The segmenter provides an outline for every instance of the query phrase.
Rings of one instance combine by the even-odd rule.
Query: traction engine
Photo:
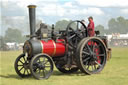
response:
[[[106,63],[106,61],[110,59],[111,57],[111,50],[112,49],[108,48],[106,36],[98,36],[98,31],[94,32],[96,33],[96,36],[94,37],[89,37],[88,34],[87,28],[85,25],[85,24],[78,20],[74,21],[71,21],[64,30],[55,31],[54,25],[53,24],[50,31],[47,26],[48,25],[42,24],[44,23],[40,24],[40,28],[36,31],[35,32],[36,24],[36,15],[35,10],[36,6],[34,5],[30,5],[28,6],[29,10],[30,32],[30,35],[27,36],[31,38],[25,42],[23,48],[23,53],[17,57],[16,61],[15,62],[15,70],[18,75],[23,78],[26,77],[33,75],[36,79],[48,79],[53,72],[54,66],[54,64],[59,71],[63,73],[73,73],[78,71],[79,70],[84,73],[89,75],[98,73],[102,71]],[[83,29],[80,28],[82,27]]]

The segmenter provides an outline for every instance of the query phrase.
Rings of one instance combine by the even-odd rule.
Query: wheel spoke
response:
[[[94,42],[93,48],[93,52],[95,52],[95,44]]]
[[[82,51],[83,54],[90,55],[88,52]]]
[[[50,66],[44,66],[47,67],[52,67]]]
[[[17,65],[20,66],[24,66],[22,65]]]
[[[19,61],[23,64],[23,63],[20,59]]]
[[[94,62],[99,65],[101,68],[102,65],[96,61]]]
[[[89,57],[85,59],[82,61],[85,62],[91,58]]]
[[[44,64],[44,65],[47,64],[49,60],[47,60]]]
[[[94,41],[90,40],[91,44],[91,50],[93,50],[93,42]]]
[[[94,67],[96,71],[96,65],[94,63]]]
[[[96,56],[105,56],[105,54],[99,54]]]
[[[22,66],[19,71],[20,72],[23,68]]]
[[[86,45],[83,49],[83,51],[88,51],[88,47],[87,49]]]
[[[29,74],[28,68],[27,70],[27,74]]]
[[[89,69],[91,65],[90,63],[91,63],[90,59],[88,62],[88,68],[86,69]]]
[[[87,47],[90,53],[91,53],[91,49],[87,43]]]
[[[89,67],[89,61],[87,61],[85,65],[86,66],[88,67],[86,69],[90,68]]]
[[[40,62],[41,62],[39,57],[38,59],[40,64]]]
[[[73,34],[73,35],[69,37],[69,40],[76,36],[76,34]]]
[[[101,44],[96,44],[98,45],[94,47],[97,49],[99,49],[102,45]]]
[[[45,58],[43,58],[43,62],[45,62]]]
[[[24,67],[24,73],[23,73],[25,76],[26,69]]]
[[[89,62],[87,68],[88,70],[89,68]]]
[[[25,56],[24,58],[23,56],[24,62],[26,62]]]
[[[43,74],[45,78],[45,71],[43,69]]]
[[[38,75],[39,69],[40,68],[36,68],[35,74],[36,72]]]
[[[88,63],[88,60],[85,64],[85,67]]]

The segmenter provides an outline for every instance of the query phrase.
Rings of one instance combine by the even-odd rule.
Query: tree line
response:
[[[97,25],[95,28],[95,30],[99,30],[101,34],[101,35],[108,34],[117,33],[124,34],[128,33],[128,19],[124,19],[126,18],[119,16],[121,17],[117,17],[115,20],[115,18],[111,18],[108,22],[108,28],[104,28],[104,26],[102,25]]]
[[[128,33],[128,19],[124,19],[126,18],[120,16],[120,17],[115,18],[111,18],[108,22],[108,28],[106,28],[102,25],[97,25],[95,28],[95,30],[99,30],[100,31],[100,35],[108,34],[117,33]],[[4,47],[5,43],[9,42],[13,42],[22,43],[26,41],[24,40],[28,39],[23,34],[21,30],[12,28],[8,28],[6,31],[4,36],[0,36],[0,42],[1,40],[0,44],[0,48]],[[55,24],[55,29],[59,30],[64,29],[66,29],[67,25],[71,22],[71,20],[67,21],[68,20],[60,20],[59,22],[58,20]],[[38,24],[42,23],[40,22],[38,23],[36,24]]]

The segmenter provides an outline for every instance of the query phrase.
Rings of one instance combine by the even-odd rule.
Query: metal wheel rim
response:
[[[16,59],[15,64],[15,70],[17,74],[21,77],[27,77],[31,75],[31,73],[29,67],[29,61],[28,61],[26,56],[24,55],[26,54],[22,54]]]
[[[91,74],[99,72],[102,70],[106,62],[106,54],[104,46],[101,42],[101,41],[93,39],[90,40],[94,42],[92,43],[96,42],[96,43],[99,48],[100,51],[102,51],[98,54],[95,55],[100,58],[98,59],[100,60],[92,60],[95,58],[92,58],[92,53],[90,52],[89,51],[89,50],[93,51],[95,50],[90,48],[92,47],[91,46],[92,46],[94,47],[92,48],[96,48],[93,46],[96,46],[96,45],[91,44],[90,47],[87,43],[89,42],[91,41],[89,41],[85,43],[84,42],[85,46],[82,46],[81,51],[81,55],[80,53],[81,59],[82,62],[81,62],[83,66],[87,73]],[[83,52],[83,49],[84,51],[86,47],[88,50],[87,50]],[[104,54],[103,51],[102,50],[104,50]],[[91,53],[91,56],[88,55],[90,55]],[[100,47],[99,45],[100,43]],[[95,56],[94,54],[93,56]],[[84,57],[86,58],[83,58]]]
[[[34,77],[38,79],[45,79],[50,78],[48,77],[52,74],[53,70],[53,60],[52,62],[51,58],[46,55],[41,55],[37,56],[34,58],[33,59],[30,66],[32,66],[30,68],[32,69],[30,69]]]

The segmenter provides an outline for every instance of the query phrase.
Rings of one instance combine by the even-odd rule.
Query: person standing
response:
[[[94,32],[95,28],[94,30],[95,27],[94,26],[93,17],[91,15],[88,19],[89,23],[87,27],[88,32],[88,36],[91,37],[93,37],[95,34],[95,30]]]

